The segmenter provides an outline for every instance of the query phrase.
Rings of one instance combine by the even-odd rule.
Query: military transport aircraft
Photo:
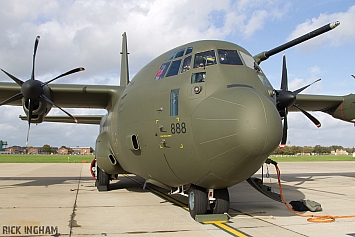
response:
[[[306,111],[322,111],[344,121],[355,123],[355,95],[339,96],[327,96],[298,94],[312,84],[294,91],[288,91],[286,63],[285,56],[283,58],[281,89],[274,89],[260,67],[260,63],[273,55],[334,28],[341,23],[335,21],[287,43],[268,51],[253,56],[245,49],[233,43],[215,40],[196,41],[179,46],[164,53],[153,60],[140,70],[130,82],[129,77],[126,33],[123,34],[120,86],[51,84],[54,80],[85,69],[76,68],[46,82],[36,81],[34,73],[35,61],[39,37],[35,40],[31,78],[24,82],[2,69],[0,69],[16,83],[0,82],[0,105],[22,106],[26,115],[20,118],[27,120],[29,130],[31,123],[52,122],[76,122],[84,124],[100,124],[100,132],[96,141],[97,178],[96,185],[99,191],[108,190],[110,181],[118,174],[132,173],[144,178],[147,182],[187,196],[191,217],[206,213],[209,208],[214,213],[226,213],[229,208],[229,194],[227,188],[246,180],[265,194],[270,196],[261,184],[254,183],[250,178],[262,166],[269,156],[280,144],[285,145],[287,134],[287,115],[289,111],[301,110],[318,128],[321,123]],[[102,108],[107,110],[106,116],[73,116],[62,108]],[[57,107],[69,116],[46,116],[53,106]]]

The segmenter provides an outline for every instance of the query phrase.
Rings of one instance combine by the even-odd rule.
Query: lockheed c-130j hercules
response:
[[[36,38],[33,57],[31,78],[24,82],[2,69],[15,83],[0,82],[0,105],[23,106],[26,116],[20,117],[28,122],[28,129],[31,123],[52,122],[76,122],[84,124],[100,124],[100,132],[96,140],[97,188],[101,191],[109,189],[109,181],[118,174],[133,173],[143,178],[148,182],[187,195],[191,217],[206,213],[209,205],[213,213],[229,212],[229,194],[227,188],[246,180],[265,194],[271,196],[250,178],[262,166],[269,156],[279,145],[284,146],[287,136],[287,115],[289,111],[301,110],[318,128],[321,123],[306,111],[322,111],[344,121],[355,123],[354,95],[340,96],[327,96],[298,94],[312,84],[291,92],[288,88],[285,55],[283,60],[281,89],[274,89],[259,65],[269,57],[286,49],[334,28],[341,23],[335,21],[287,43],[268,51],[253,56],[245,49],[233,43],[215,40],[198,41],[179,46],[157,57],[140,70],[133,79],[129,81],[128,58],[126,34],[123,34],[120,86],[51,84],[55,79],[84,70],[83,68],[76,68],[46,82],[37,81],[34,74],[35,60],[39,38]],[[62,108],[102,108],[108,110],[105,116],[73,116]],[[46,116],[53,106],[57,107],[69,116]]]

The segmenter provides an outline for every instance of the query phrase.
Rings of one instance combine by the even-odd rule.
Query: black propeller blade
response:
[[[36,103],[41,99],[42,99],[54,106],[58,108],[74,120],[75,123],[77,123],[77,119],[72,115],[56,104],[49,98],[44,94],[44,87],[45,87],[52,82],[62,77],[81,71],[86,70],[81,67],[73,69],[54,78],[44,83],[35,79],[35,63],[37,50],[39,42],[40,36],[37,36],[35,40],[33,56],[32,61],[32,70],[30,79],[24,82],[21,80],[2,69],[1,70],[21,87],[21,92],[11,97],[0,103],[0,106],[5,105],[18,100],[24,98],[27,103],[28,109],[28,130],[27,134],[26,147],[28,144],[30,130],[30,126],[34,108]]]
[[[320,127],[321,123],[313,116],[295,104],[297,94],[298,94],[313,84],[321,80],[322,79],[319,79],[297,90],[293,91],[289,91],[288,88],[287,70],[286,63],[286,56],[284,53],[283,57],[282,78],[281,82],[281,86],[280,90],[276,90],[276,102],[277,108],[280,114],[280,116],[284,118],[283,130],[283,134],[281,142],[280,147],[281,148],[285,147],[287,139],[287,133],[288,127],[287,120],[288,108],[292,106],[293,106],[298,109],[318,127]]]

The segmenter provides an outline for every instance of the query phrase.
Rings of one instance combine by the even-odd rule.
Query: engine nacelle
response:
[[[325,112],[331,115],[336,118],[349,122],[355,123],[355,95],[354,94],[346,95],[344,100],[338,107],[332,108],[326,111]]]
[[[34,104],[34,105],[31,118],[31,123],[37,123],[35,124],[42,123],[46,115],[48,114],[52,107],[52,105],[43,99],[41,98],[37,99],[39,100],[33,100]],[[23,97],[22,104],[23,108],[26,115],[28,118],[29,110],[29,104],[27,99],[26,101]],[[52,99],[51,97],[51,93],[50,88],[49,88],[46,86],[43,87],[44,93],[43,91],[44,95],[50,99]]]

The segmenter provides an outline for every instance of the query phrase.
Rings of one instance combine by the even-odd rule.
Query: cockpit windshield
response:
[[[226,50],[218,49],[218,53],[219,61],[221,64],[238,65],[243,65],[243,63],[241,59],[238,54],[237,50]]]
[[[214,50],[209,50],[211,51],[208,51],[196,54],[194,60],[194,68],[196,68],[208,66],[213,65],[217,63],[216,61],[215,52]]]

